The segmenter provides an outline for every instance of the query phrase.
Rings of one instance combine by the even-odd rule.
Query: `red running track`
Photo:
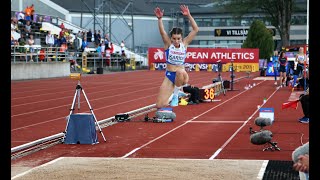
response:
[[[204,159],[246,159],[291,160],[291,154],[294,149],[309,140],[309,124],[301,124],[296,120],[303,115],[301,105],[296,109],[281,109],[281,104],[290,98],[291,92],[287,87],[278,89],[273,85],[274,81],[264,80],[253,80],[259,73],[251,73],[250,78],[243,78],[233,85],[236,91],[228,91],[226,96],[220,95],[216,97],[222,101],[209,103],[201,103],[197,105],[179,106],[174,108],[177,117],[173,123],[155,123],[139,121],[142,116],[130,122],[119,123],[102,129],[107,141],[105,143],[98,132],[99,144],[94,145],[71,145],[61,144],[12,161],[12,164],[24,162],[36,166],[62,156],[102,157],[145,158],[181,158]],[[55,78],[51,79],[26,81],[12,81],[12,91],[11,146],[15,147],[44,137],[63,132],[66,125],[65,117],[69,114],[77,82],[67,78]],[[98,121],[113,116],[118,113],[128,112],[139,108],[154,104],[159,88],[164,76],[164,71],[136,71],[131,72],[84,76],[81,83],[96,116]],[[254,119],[259,116],[257,105],[261,105],[264,97],[268,98],[267,103],[261,107],[273,107],[275,111],[275,124],[264,128],[273,131],[273,141],[277,141],[281,151],[262,151],[264,146],[251,145],[250,140],[249,127],[253,127],[254,131],[260,128],[254,125]],[[201,71],[202,72],[189,72],[190,84],[201,87],[212,83],[212,79],[217,77],[217,73]],[[80,110],[74,112],[90,112],[83,96],[80,105]],[[257,83],[253,89],[245,90],[244,85]],[[226,72],[221,74],[224,80],[230,79],[230,73]],[[243,72],[237,72],[235,78],[244,77],[248,75]]]

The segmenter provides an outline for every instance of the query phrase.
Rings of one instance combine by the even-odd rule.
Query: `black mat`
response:
[[[263,180],[300,180],[299,173],[298,171],[293,170],[293,161],[281,161],[269,160],[268,164],[264,173]]]

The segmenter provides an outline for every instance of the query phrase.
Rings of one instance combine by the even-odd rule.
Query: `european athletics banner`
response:
[[[227,65],[231,64],[231,60],[233,60],[234,66],[240,71],[246,71],[251,70],[255,65],[259,70],[259,49],[255,48],[193,48],[189,47],[187,51],[186,64],[188,66],[192,69],[194,69],[195,65],[198,64],[201,70],[207,69],[210,63],[212,67],[216,67],[218,61],[220,60],[222,64]],[[148,53],[149,67],[153,67],[155,70],[160,69],[165,69],[166,65],[164,50],[163,48],[157,48],[153,47],[148,49]]]

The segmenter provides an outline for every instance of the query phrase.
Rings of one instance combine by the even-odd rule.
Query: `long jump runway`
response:
[[[278,89],[273,85],[274,81],[258,78],[258,72],[252,74],[248,78],[246,73],[237,72],[235,78],[246,77],[241,79],[234,84],[235,91],[227,91],[225,97],[221,94],[215,98],[221,101],[206,103],[201,103],[197,105],[179,106],[174,108],[177,117],[173,123],[162,123],[142,122],[143,115],[128,122],[118,123],[102,129],[107,142],[103,141],[102,136],[98,133],[99,143],[95,145],[86,145],[82,144],[74,145],[59,144],[17,159],[12,160],[12,178],[17,179],[41,179],[41,172],[52,173],[49,179],[73,179],[72,173],[81,172],[74,167],[87,169],[87,176],[80,173],[76,179],[87,179],[91,177],[95,179],[109,179],[107,178],[100,178],[108,172],[110,179],[144,179],[148,177],[154,179],[167,179],[159,173],[159,178],[152,173],[159,168],[169,177],[176,177],[176,179],[195,179],[186,175],[194,169],[195,177],[200,177],[199,179],[233,179],[237,177],[243,179],[249,179],[245,175],[241,178],[237,172],[246,167],[255,166],[247,171],[243,169],[243,173],[252,177],[261,177],[261,172],[264,168],[267,160],[290,161],[292,150],[309,140],[308,124],[301,124],[296,120],[303,115],[300,105],[297,109],[281,109],[281,105],[291,97],[291,91],[287,88]],[[14,147],[65,131],[66,117],[69,113],[77,82],[67,78],[55,78],[53,79],[12,82],[12,104],[11,133],[12,147]],[[98,121],[115,115],[119,113],[127,112],[154,104],[159,88],[164,76],[164,71],[136,71],[130,72],[83,76],[81,82]],[[261,151],[265,146],[254,145],[250,143],[249,126],[256,130],[260,128],[254,124],[254,119],[259,116],[258,104],[262,107],[272,107],[275,111],[275,121],[272,126],[264,127],[273,132],[273,141],[277,141],[280,151]],[[189,72],[190,84],[201,87],[212,83],[212,79],[217,77],[217,73],[202,71],[198,72]],[[47,170],[57,164],[56,168],[66,167],[58,163],[67,164],[66,173],[68,168],[74,170],[69,176],[65,175],[61,178],[57,178],[56,169]],[[80,103],[80,110],[74,112],[90,112],[84,97]],[[220,166],[227,172],[229,168],[238,167],[233,169],[235,176],[230,173],[214,173]],[[115,170],[119,166],[127,170],[127,177]],[[146,174],[144,178],[138,175],[133,170],[138,168]],[[224,80],[230,80],[230,73],[226,72],[221,74]],[[245,85],[256,83],[252,89],[244,90]],[[182,176],[170,174],[170,166],[177,168],[172,168],[172,173],[180,172]],[[267,102],[262,104],[263,98],[267,98]],[[196,176],[197,172],[205,176]],[[84,157],[92,157],[85,161]],[[29,172],[30,168],[36,168]],[[83,157],[79,159],[75,157]]]

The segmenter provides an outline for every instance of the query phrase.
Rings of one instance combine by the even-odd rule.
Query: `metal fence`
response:
[[[108,71],[117,71],[121,70],[121,66],[122,62],[126,62],[125,63],[126,70],[145,69],[149,68],[143,65],[141,60],[135,59],[134,55],[128,55],[125,57],[123,57],[118,53],[111,54],[110,58],[108,58],[104,55],[100,53],[92,51],[87,51],[83,52],[77,51],[69,51],[61,47],[42,47],[39,45],[33,45],[31,46],[27,45],[21,46],[15,45],[11,45],[11,63],[36,63],[59,62],[70,62],[70,72],[76,72],[80,71],[84,68],[91,71],[95,71],[99,68],[103,68]]]

